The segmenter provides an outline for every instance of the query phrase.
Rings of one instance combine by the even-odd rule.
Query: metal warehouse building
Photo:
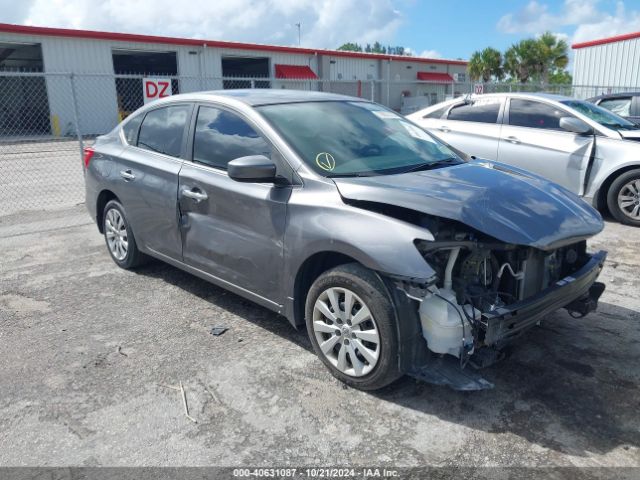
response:
[[[577,87],[586,86],[592,86],[591,91],[587,95],[593,95],[599,93],[605,93],[609,90],[622,90],[630,88],[640,88],[640,32],[636,32],[572,45],[575,52],[573,79],[573,85]],[[595,86],[597,91],[592,91]]]
[[[465,82],[466,62],[461,61],[265,45],[116,33],[0,24],[0,136],[34,134],[60,136],[70,135],[74,124],[79,124],[83,134],[98,134],[108,131],[124,116],[143,104],[142,77],[166,76],[171,78],[173,93],[229,88],[298,88],[329,91],[361,96],[400,109],[403,98],[409,96],[427,97],[429,103],[434,103],[454,94],[454,82]],[[19,122],[23,131],[15,131],[17,116],[28,121]]]

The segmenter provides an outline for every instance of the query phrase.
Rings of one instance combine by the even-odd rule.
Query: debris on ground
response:
[[[215,326],[211,329],[210,333],[215,336],[219,336],[226,332],[228,329],[227,327],[223,326]]]
[[[184,409],[185,416],[194,423],[197,423],[197,420],[190,415],[189,412],[188,406],[185,389],[184,388],[182,382],[180,382],[179,387],[165,384],[158,384],[159,386],[170,389],[175,390],[180,392]]]

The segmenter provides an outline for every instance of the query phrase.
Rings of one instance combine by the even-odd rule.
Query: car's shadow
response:
[[[618,448],[626,449],[640,447],[640,432],[637,419],[640,408],[640,364],[637,345],[640,340],[640,312],[601,302],[599,312],[577,321],[562,311],[553,315],[540,327],[533,329],[511,347],[509,356],[500,363],[482,371],[483,375],[496,385],[494,389],[477,392],[459,392],[446,388],[427,384],[405,377],[373,395],[377,398],[481,431],[516,435],[542,447],[569,454],[583,456],[589,453],[606,453]],[[139,269],[139,274],[163,280],[308,350],[312,348],[304,329],[296,330],[282,317],[238,296],[170,266],[157,262]]]

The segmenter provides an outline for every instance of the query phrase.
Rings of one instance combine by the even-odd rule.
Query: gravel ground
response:
[[[490,391],[461,393],[404,378],[379,393],[365,393],[344,387],[333,378],[313,354],[305,333],[294,330],[283,318],[234,295],[169,266],[156,262],[134,273],[116,268],[82,205],[48,213],[34,212],[0,217],[0,352],[0,465],[95,466],[267,465],[522,466],[640,466],[640,371],[638,349],[640,327],[639,230],[608,222],[604,232],[590,242],[592,249],[605,248],[611,252],[602,277],[608,285],[598,313],[576,321],[563,311],[556,313],[516,344],[510,358],[484,372],[497,387]],[[193,422],[184,415],[181,394],[172,388],[183,383]],[[230,328],[223,336],[210,336],[210,326],[222,324]]]

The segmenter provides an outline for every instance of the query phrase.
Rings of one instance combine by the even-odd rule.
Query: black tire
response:
[[[124,208],[120,202],[116,200],[111,200],[105,205],[102,216],[104,237],[108,252],[115,263],[120,267],[124,269],[133,269],[145,263],[148,257],[138,250],[136,241],[128,221]],[[108,237],[108,215],[110,210],[116,210],[123,220],[126,232],[127,247],[126,254],[123,258],[117,258],[110,248]]]
[[[398,342],[394,307],[383,284],[373,272],[358,264],[352,263],[339,266],[320,275],[312,285],[307,295],[305,306],[305,317],[308,334],[316,354],[335,377],[346,384],[355,388],[363,390],[374,390],[382,388],[390,384],[401,376],[398,367]],[[379,350],[377,362],[371,371],[362,376],[353,376],[345,374],[333,365],[321,350],[313,326],[314,305],[322,293],[331,287],[348,289],[360,298],[369,309],[377,327],[379,338]],[[336,345],[338,352],[344,345]]]
[[[632,181],[638,181],[640,185],[640,169],[635,169],[623,173],[612,182],[607,193],[607,204],[611,213],[615,219],[624,224],[640,227],[640,219],[635,219],[628,215],[623,210],[618,204],[618,196],[623,188]],[[640,197],[635,200],[640,202]]]

